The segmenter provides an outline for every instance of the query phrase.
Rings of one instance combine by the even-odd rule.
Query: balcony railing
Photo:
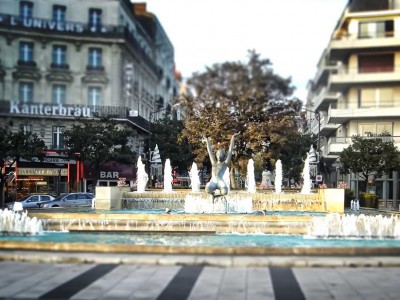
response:
[[[16,15],[0,14],[0,29],[3,28],[10,30],[21,29],[25,31],[30,31],[48,34],[52,33],[75,36],[110,38],[122,38],[126,40],[129,45],[133,48],[136,53],[147,66],[158,76],[160,76],[160,69],[154,62],[154,61],[141,46],[136,38],[125,26],[121,26],[102,24],[97,26],[93,26],[87,23],[66,21],[60,22],[49,19],[35,18],[22,18]]]

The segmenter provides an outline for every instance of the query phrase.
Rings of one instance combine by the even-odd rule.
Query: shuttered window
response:
[[[393,53],[389,54],[369,55],[362,55],[358,56],[358,63],[359,73],[363,73],[384,72],[393,72],[394,70],[394,57]]]

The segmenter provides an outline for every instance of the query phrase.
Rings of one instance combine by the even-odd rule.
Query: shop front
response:
[[[10,166],[6,170],[9,175],[6,185],[6,202],[17,200],[29,194],[35,193],[48,194],[55,196],[72,191],[77,191],[77,172],[76,161],[57,157],[45,157],[40,160],[35,158],[30,160],[21,159],[19,163],[15,162]]]
[[[133,165],[112,161],[105,163],[101,165],[98,171],[96,171],[89,167],[85,165],[85,184],[87,192],[94,192],[94,180],[97,179],[97,186],[117,186],[119,181],[125,181],[125,184],[132,188],[136,179],[136,167]]]

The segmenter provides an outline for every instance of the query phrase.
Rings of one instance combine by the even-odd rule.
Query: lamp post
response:
[[[151,129],[151,123],[154,115],[160,112],[169,110],[169,108],[168,107],[152,112],[151,111],[149,115],[148,132],[148,174],[150,178],[151,176],[151,152],[152,154],[151,145],[151,134],[152,136]]]
[[[318,123],[317,142],[316,157],[315,164],[316,162],[316,175],[320,174],[319,173],[320,152],[320,140],[321,124],[321,120],[320,115],[318,111],[308,110],[310,109],[305,109],[303,110],[314,114],[314,117],[315,119]]]

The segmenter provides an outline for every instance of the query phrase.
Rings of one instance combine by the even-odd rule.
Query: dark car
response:
[[[79,193],[69,193],[63,194],[57,197],[53,200],[48,202],[43,203],[39,203],[38,207],[43,208],[65,207],[89,206],[93,205],[92,204],[92,200],[94,197],[94,195],[90,193],[81,193],[77,192]]]
[[[48,202],[55,199],[53,196],[45,194],[31,194],[25,196],[17,201],[15,202],[19,202],[22,204],[22,208],[24,209],[29,208],[34,208],[38,207],[39,204],[42,203]],[[13,209],[14,207],[14,202],[10,203],[7,203],[7,208],[9,209]]]

